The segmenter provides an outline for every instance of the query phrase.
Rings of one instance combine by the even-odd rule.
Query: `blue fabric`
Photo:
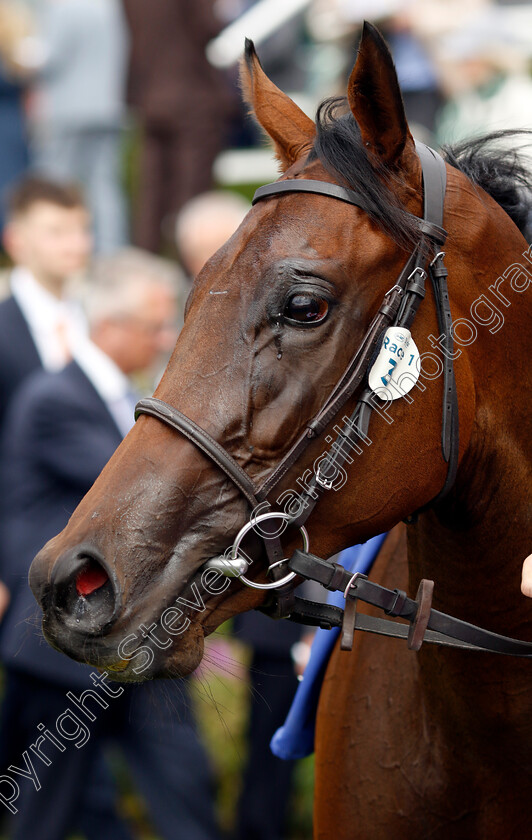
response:
[[[433,90],[437,88],[437,78],[432,59],[425,49],[422,43],[409,32],[398,32],[392,34],[388,39],[397,73],[400,86],[403,91],[416,91]]]
[[[29,153],[23,105],[23,88],[10,80],[0,59],[0,209],[0,232],[4,229],[7,197],[10,190],[28,168],[29,162]]]
[[[323,680],[330,656],[339,633],[339,627],[328,630],[318,629],[312,646],[310,658],[286,719],[284,725],[277,730],[272,739],[270,746],[273,753],[280,758],[288,760],[302,758],[314,752],[315,723],[317,708]],[[350,571],[368,573],[377,556],[387,534],[381,534],[360,545],[354,546],[341,552],[338,561]],[[342,607],[344,603],[343,593],[338,591],[330,594],[327,603]]]

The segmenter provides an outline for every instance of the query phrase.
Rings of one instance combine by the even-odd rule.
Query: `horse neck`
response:
[[[408,533],[409,590],[415,594],[420,579],[425,578],[435,581],[433,607],[449,614],[506,636],[532,641],[530,625],[531,603],[519,592],[522,561],[530,552],[532,543],[530,499],[529,492],[532,476],[530,461],[523,458],[523,449],[505,441],[502,433],[486,443],[486,457],[483,464],[471,456],[461,465],[459,484],[449,499],[435,510],[425,513]],[[504,712],[505,738],[509,737],[513,755],[516,746],[531,745],[529,703],[530,662],[521,658],[484,654],[455,654],[451,651],[424,645],[419,657],[419,685],[432,716],[439,719],[443,728],[450,728],[449,737],[454,738],[458,726],[474,729],[481,720],[500,728],[502,708]],[[450,691],[455,699],[453,714],[449,712]]]
[[[529,373],[532,345],[530,325],[532,286],[522,292],[512,292],[509,281],[506,285],[510,306],[498,308],[504,314],[504,324],[495,334],[479,327],[477,340],[455,365],[467,367],[470,375],[468,388],[474,391],[475,412],[470,435],[461,461],[455,486],[447,499],[421,517],[409,534],[409,553],[411,585],[416,586],[420,576],[435,580],[435,606],[472,622],[488,626],[507,635],[519,635],[530,621],[530,602],[520,594],[521,563],[532,549],[532,516],[530,500],[532,477],[532,417],[528,409],[532,401],[532,378]],[[492,264],[468,294],[470,303],[480,293],[488,291],[487,276],[499,277],[509,265],[519,262],[530,274],[532,284],[532,266],[522,255],[527,245],[513,225],[503,235],[500,260],[495,258],[497,239],[493,240]],[[464,287],[476,264],[474,259],[456,278]],[[462,404],[469,397],[462,384]],[[452,289],[453,276],[450,270],[449,284]]]
[[[410,587],[414,592],[421,577],[435,580],[435,607],[469,621],[508,635],[518,635],[530,622],[530,603],[519,593],[522,562],[529,553],[532,542],[529,491],[532,475],[530,464],[522,465],[517,458],[493,458],[487,470],[481,471],[468,485],[466,502],[457,494],[437,511],[432,511],[420,517],[419,522],[408,535]],[[493,473],[491,483],[482,479],[489,472]]]

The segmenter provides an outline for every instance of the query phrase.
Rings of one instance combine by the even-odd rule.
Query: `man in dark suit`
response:
[[[129,275],[109,270],[105,282],[96,283],[88,292],[87,305],[92,340],[78,343],[71,363],[60,373],[37,372],[26,380],[13,398],[4,423],[1,534],[3,573],[12,595],[0,642],[0,652],[6,668],[6,691],[2,730],[2,750],[7,772],[19,782],[19,794],[12,804],[19,811],[13,818],[13,837],[22,840],[61,840],[78,824],[85,783],[104,737],[119,741],[161,836],[173,840],[213,840],[218,836],[214,820],[209,767],[195,732],[186,685],[180,682],[156,683],[125,689],[108,686],[114,694],[105,696],[106,709],[92,705],[97,718],[88,725],[89,735],[80,747],[54,752],[52,764],[33,762],[41,787],[38,791],[27,777],[20,778],[11,768],[22,768],[40,731],[57,731],[57,722],[67,706],[75,711],[68,691],[79,697],[82,690],[93,689],[95,673],[49,648],[32,619],[35,613],[27,578],[30,562],[41,545],[63,528],[70,515],[132,424],[134,401],[127,375],[148,368],[163,349],[167,352],[176,337],[172,328],[173,292],[166,281],[152,279],[139,272]],[[115,840],[118,835],[109,832],[99,837]]]
[[[70,360],[77,337],[86,332],[85,319],[78,303],[68,296],[68,282],[86,267],[91,248],[90,221],[80,192],[74,185],[60,184],[31,176],[17,183],[9,198],[7,223],[3,234],[4,246],[15,266],[10,275],[10,296],[0,303],[0,429],[11,397],[26,376],[38,369],[59,370]]]
[[[38,370],[57,370],[64,366],[71,356],[71,345],[85,330],[85,318],[77,301],[68,297],[67,289],[70,278],[85,268],[90,250],[89,218],[80,191],[76,186],[28,176],[17,183],[10,193],[7,208],[7,223],[3,233],[4,246],[15,265],[10,278],[9,288],[10,294],[0,305],[0,432],[12,396],[27,376]],[[87,779],[86,796],[82,804],[80,822],[88,832],[88,836],[101,838],[103,825],[116,840],[127,836],[117,815],[108,770],[99,757]],[[0,581],[0,618],[4,613],[9,601],[9,591]],[[0,575],[4,572],[0,544]],[[0,460],[0,472],[4,471]]]

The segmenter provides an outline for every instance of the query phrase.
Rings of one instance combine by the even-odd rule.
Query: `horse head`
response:
[[[183,330],[155,396],[209,434],[209,440],[223,448],[256,488],[264,484],[341,381],[388,293],[421,240],[419,219],[423,214],[422,168],[408,127],[393,62],[378,31],[366,24],[345,100],[321,106],[316,124],[267,78],[250,43],[242,67],[242,90],[260,125],[273,141],[282,172],[280,181],[305,179],[348,187],[365,197],[363,208],[322,194],[277,193],[257,202],[233,236],[207,263],[195,281],[187,306]],[[266,594],[211,571],[206,577],[206,561],[223,553],[249,516],[249,500],[223,470],[191,440],[154,417],[142,414],[64,529],[42,549],[33,562],[29,580],[43,611],[43,630],[49,642],[72,657],[110,671],[123,680],[187,674],[200,662],[205,637],[230,616],[261,605]],[[435,499],[445,482],[448,467],[442,454],[443,353],[434,300],[429,288],[411,329],[424,363],[411,398],[375,403],[374,424],[363,444],[352,450],[333,492],[326,492],[307,524],[312,552],[327,555],[386,530]],[[514,224],[495,202],[456,168],[448,166],[444,224],[448,232],[446,263],[452,280],[452,308],[456,326],[454,362],[460,421],[459,474],[447,506],[462,487],[462,465],[480,445],[494,400],[503,397],[505,385],[477,381],[473,372],[488,361],[492,370],[503,367],[508,351],[512,324],[500,342],[492,338],[499,312],[511,322],[517,317],[502,299],[528,281],[516,271],[488,298],[485,287],[488,255],[496,278],[527,244]],[[350,414],[366,382],[362,383],[284,473],[266,500],[274,510],[301,493],[342,417]],[[264,583],[267,564],[263,546],[252,531],[243,546],[253,563],[247,577]],[[282,534],[285,557],[301,544],[297,528]],[[518,354],[515,375],[526,377],[524,355]],[[471,303],[476,300],[483,327],[471,320]]]

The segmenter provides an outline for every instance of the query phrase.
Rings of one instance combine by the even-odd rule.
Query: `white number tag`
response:
[[[386,331],[380,351],[369,373],[369,386],[380,398],[393,400],[403,396],[411,390],[418,380],[420,367],[418,350],[409,330],[397,327],[390,327]]]

